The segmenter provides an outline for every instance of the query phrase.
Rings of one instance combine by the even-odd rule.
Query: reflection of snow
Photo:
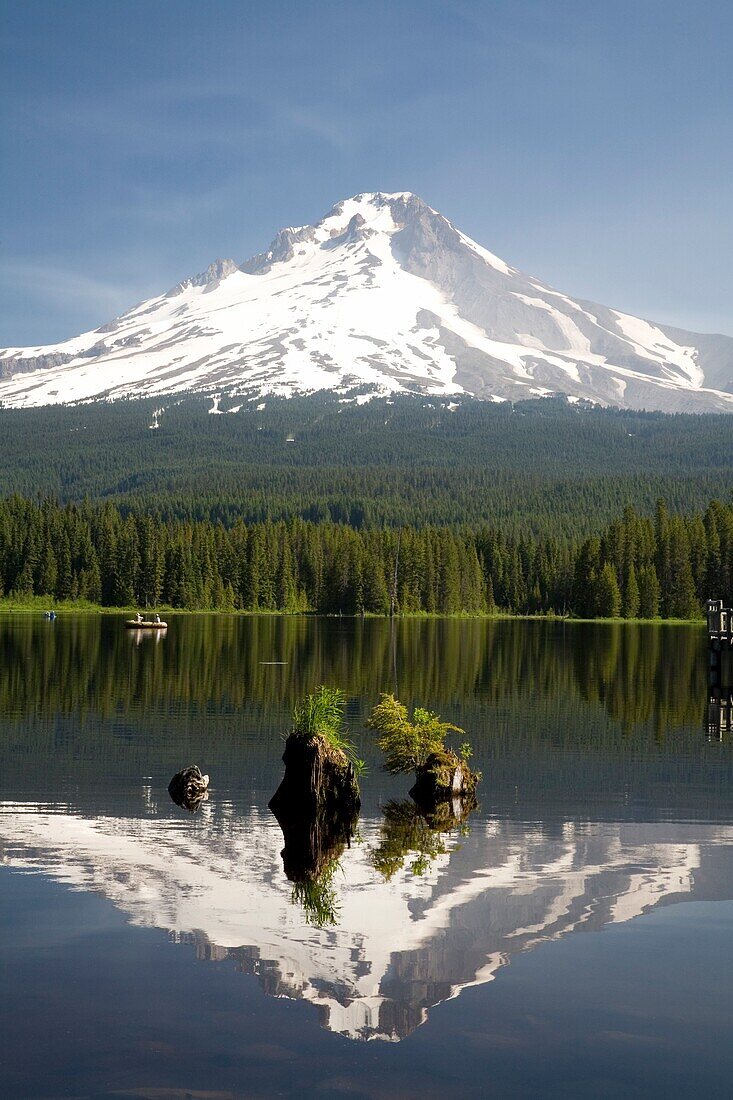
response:
[[[0,852],[6,865],[45,874],[76,889],[95,891],[110,899],[133,923],[167,929],[176,939],[193,940],[203,957],[233,957],[243,969],[256,973],[268,992],[312,1000],[328,1028],[352,1036],[400,1038],[424,1020],[428,1006],[457,995],[466,986],[488,982],[513,953],[580,928],[625,921],[674,896],[690,897],[704,851],[733,842],[732,827],[696,827],[688,830],[694,841],[681,842],[667,825],[569,824],[549,835],[540,828],[513,822],[480,822],[417,878],[406,868],[385,884],[369,863],[369,850],[378,840],[379,821],[362,822],[363,844],[345,852],[336,884],[341,903],[338,927],[321,930],[308,926],[291,902],[291,887],[281,871],[281,833],[272,819],[253,809],[244,818],[229,805],[205,804],[197,820],[86,818],[27,804],[0,803]]]

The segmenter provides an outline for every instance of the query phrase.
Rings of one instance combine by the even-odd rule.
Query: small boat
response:
[[[161,621],[138,620],[134,619],[125,621],[125,626],[127,629],[142,630],[162,630],[167,629],[167,622]]]

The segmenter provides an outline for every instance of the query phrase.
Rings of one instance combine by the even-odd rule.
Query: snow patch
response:
[[[675,365],[693,387],[699,389],[704,385],[704,374],[697,361],[697,349],[692,346],[682,346],[673,344],[663,332],[650,322],[613,310],[612,311],[622,332],[630,340],[641,355],[652,353],[660,362]]]

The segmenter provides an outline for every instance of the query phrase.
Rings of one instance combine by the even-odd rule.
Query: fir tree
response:
[[[640,596],[635,567],[632,560],[628,567],[624,592],[622,613],[624,617],[632,619],[638,617],[640,606]]]
[[[606,562],[602,568],[595,585],[595,614],[600,617],[609,618],[618,618],[621,610],[621,595],[615,571],[610,562]]]

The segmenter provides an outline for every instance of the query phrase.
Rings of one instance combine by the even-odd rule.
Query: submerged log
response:
[[[192,764],[174,775],[169,783],[168,790],[171,799],[178,805],[192,813],[197,811],[202,803],[208,798],[209,776],[202,774],[198,766]]]
[[[451,751],[445,748],[431,753],[425,763],[416,769],[416,781],[409,793],[417,803],[424,806],[452,800],[456,798],[474,797],[479,775],[471,770],[468,765]]]

